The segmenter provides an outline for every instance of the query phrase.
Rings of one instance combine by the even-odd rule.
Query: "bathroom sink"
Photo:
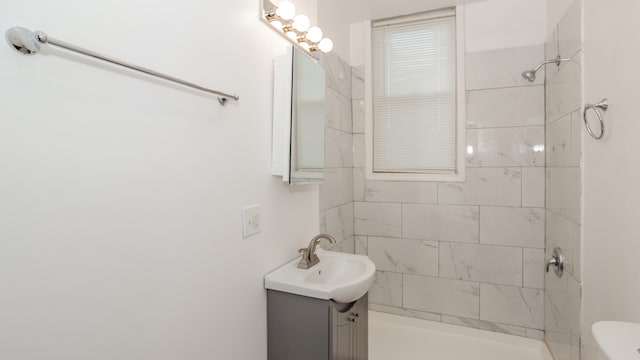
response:
[[[317,254],[320,260],[318,264],[308,269],[298,269],[299,257],[270,273],[265,276],[265,288],[319,299],[332,300],[343,303],[355,301],[364,295],[369,289],[374,280],[375,266],[368,257],[361,255],[348,254],[318,249]]]
[[[640,323],[623,322],[615,321],[600,321],[592,324],[592,332],[600,351],[605,357],[605,359],[612,360],[640,359]]]

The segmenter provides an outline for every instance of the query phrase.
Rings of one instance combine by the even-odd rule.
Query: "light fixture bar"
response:
[[[311,26],[309,19],[306,15],[300,14],[295,15],[295,5],[288,0],[282,1],[277,5],[273,4],[270,0],[263,0],[263,18],[268,23],[278,32],[294,44],[310,54],[318,51],[326,53],[330,52],[333,47],[333,41],[323,36],[322,30],[316,26]]]

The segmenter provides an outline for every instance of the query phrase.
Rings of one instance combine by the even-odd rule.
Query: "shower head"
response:
[[[539,69],[545,65],[550,63],[554,63],[558,66],[560,66],[561,62],[568,61],[572,59],[564,59],[562,58],[558,55],[555,59],[545,60],[539,63],[534,69],[530,70],[528,70],[522,73],[522,77],[526,80],[530,82],[534,82],[536,79],[536,73]]]
[[[522,77],[526,80],[530,82],[534,82],[536,78],[536,71],[534,70],[529,70],[522,73]]]

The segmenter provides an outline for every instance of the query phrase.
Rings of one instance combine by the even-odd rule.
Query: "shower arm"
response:
[[[533,72],[537,72],[542,66],[552,63],[555,63],[558,67],[563,62],[571,60],[570,58],[562,58],[558,55],[556,58],[543,61],[538,64],[533,70]]]

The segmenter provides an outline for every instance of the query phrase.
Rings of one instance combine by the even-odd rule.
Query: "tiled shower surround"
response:
[[[326,73],[325,102],[325,175],[324,182],[320,187],[320,231],[330,234],[336,238],[337,242],[336,250],[354,253],[353,189],[353,128],[351,98],[352,94],[351,67],[332,52],[323,56],[322,63]]]
[[[582,100],[582,50],[580,1],[576,0],[569,8],[547,41],[545,48],[545,58],[553,58],[559,55],[572,60],[563,64],[559,67],[547,66],[546,79],[546,136],[547,140],[546,181],[546,252],[549,259],[554,247],[560,247],[566,258],[565,273],[560,279],[551,272],[545,276],[545,339],[555,360],[580,359],[581,274],[580,269],[581,247],[581,157],[583,128],[581,112]],[[588,136],[586,142],[591,140]]]
[[[553,231],[567,229],[563,220],[575,213],[568,209],[553,208],[554,202],[575,199],[575,192],[559,188],[572,172],[570,163],[566,169],[556,171],[557,161],[570,161],[568,142],[554,132],[555,125],[561,134],[572,133],[566,122],[549,122],[545,135],[545,98],[544,77],[540,73],[535,83],[528,83],[519,76],[521,72],[534,66],[545,57],[545,45],[466,53],[467,71],[466,181],[462,182],[399,182],[366,180],[364,173],[364,83],[361,69],[352,69],[337,56],[326,56],[323,61],[327,74],[327,123],[325,129],[325,182],[320,188],[321,230],[334,235],[339,241],[338,250],[366,254],[375,262],[378,270],[370,295],[370,309],[540,339],[544,338],[545,320],[545,303],[553,299],[553,292],[545,291],[545,219],[549,220],[547,235],[554,241]],[[548,206],[545,210],[545,178],[552,193],[547,193]],[[556,187],[555,176],[561,176]]]
[[[354,215],[357,252],[366,253],[376,264],[378,271],[370,295],[371,309],[535,338],[543,338],[544,290],[544,233],[545,229],[544,186],[545,163],[544,90],[542,79],[532,84],[522,79],[519,74],[539,62],[544,55],[543,45],[493,50],[466,54],[467,80],[466,180],[462,182],[398,182],[366,180],[364,174],[364,126],[354,123]],[[365,118],[361,114],[353,119]]]

